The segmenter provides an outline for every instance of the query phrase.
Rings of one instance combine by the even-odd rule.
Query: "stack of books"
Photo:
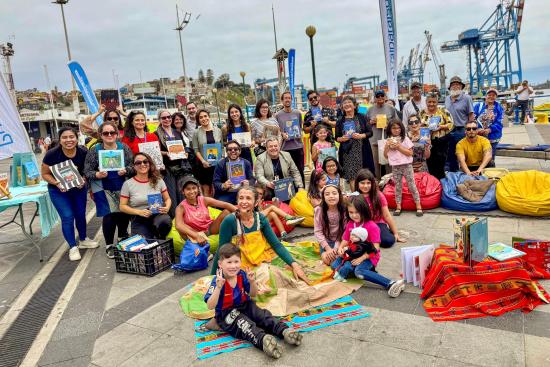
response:
[[[135,252],[139,252],[143,250],[151,248],[159,244],[157,241],[149,243],[140,235],[135,235],[122,241],[117,244],[117,248],[122,251]]]

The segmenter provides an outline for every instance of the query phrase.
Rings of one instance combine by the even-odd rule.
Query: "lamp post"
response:
[[[313,82],[314,90],[317,90],[316,81],[316,73],[315,68],[314,53],[313,42],[313,38],[316,33],[316,28],[311,25],[306,28],[305,32],[308,37],[309,37],[310,41],[311,60],[312,64]]]
[[[221,122],[221,119],[220,114],[218,101],[217,94],[217,88],[213,88],[212,91],[215,97],[216,109],[217,109],[218,125],[219,126]]]
[[[243,97],[245,112],[247,123],[249,118],[248,116],[248,113],[246,99],[246,93],[245,80],[246,72],[242,71],[240,73],[241,78],[242,76],[243,92]]]
[[[176,3],[177,23],[177,27],[174,29],[178,31],[178,33],[180,46],[180,50],[182,62],[184,78],[185,91],[185,95],[187,102],[189,102],[189,98],[188,83],[185,65],[183,49],[181,33],[183,30],[189,23],[191,17],[191,13],[185,12],[182,21],[180,22],[178,7]]]

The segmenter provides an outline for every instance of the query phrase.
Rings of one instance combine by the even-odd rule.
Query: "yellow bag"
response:
[[[301,188],[296,194],[290,201],[289,205],[293,210],[296,216],[300,216],[306,219],[298,226],[307,227],[314,227],[314,209],[307,196],[307,192]]]
[[[501,210],[516,214],[534,216],[546,216],[550,215],[550,174],[539,171],[532,170],[528,171],[513,172],[506,175],[499,180],[496,187],[496,197],[498,205]]]
[[[171,230],[167,236],[167,238],[172,238],[174,247],[175,256],[178,257],[185,243],[186,239],[183,239],[177,230],[175,224],[175,220],[173,220]],[[208,236],[210,247],[210,253],[215,254],[219,245],[219,234],[217,234]],[[221,214],[221,210],[214,208],[208,208],[211,218],[213,219],[217,218]]]

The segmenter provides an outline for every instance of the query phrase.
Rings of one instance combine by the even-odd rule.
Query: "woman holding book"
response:
[[[78,145],[77,132],[71,127],[61,127],[58,132],[59,144],[54,148],[48,150],[43,159],[41,167],[42,178],[48,183],[48,190],[51,200],[61,219],[62,231],[65,240],[69,246],[69,258],[72,262],[82,259],[78,248],[98,248],[98,243],[87,238],[86,227],[86,210],[87,194],[86,181],[82,178],[83,174],[87,151],[85,147]],[[77,169],[63,169],[63,173],[57,179],[52,172],[52,166],[56,172],[60,172],[55,166],[68,161]],[[75,239],[75,225],[79,235],[79,247]]]
[[[241,147],[238,142],[231,140],[226,145],[227,157],[219,161],[215,168],[213,180],[214,192],[214,198],[221,201],[227,202],[232,204],[236,204],[236,193],[241,186],[254,186],[255,182],[251,163],[247,160],[240,157],[241,151]]]
[[[250,134],[251,130],[245,119],[240,106],[236,104],[230,104],[228,108],[228,112],[227,114],[229,117],[226,122],[226,123],[222,128],[223,141],[226,142],[233,140],[238,140],[233,137],[233,133],[246,133]],[[251,163],[253,163],[251,152],[251,148],[253,148],[253,144],[250,146],[241,146],[241,158],[248,160]]]
[[[430,158],[431,152],[431,141],[429,137],[429,131],[427,137],[421,136],[420,120],[416,114],[414,114],[409,116],[408,125],[408,130],[407,135],[413,144],[413,162],[412,164],[414,172],[428,172],[428,167],[426,161]]]
[[[135,171],[132,164],[133,160],[133,154],[128,146],[119,141],[117,124],[111,121],[106,121],[98,128],[99,139],[97,143],[88,151],[85,162],[83,174],[89,183],[96,209],[96,217],[102,217],[102,229],[105,240],[107,257],[114,258],[114,240],[115,230],[118,229],[117,233],[119,241],[123,238],[128,237],[128,225],[130,219],[128,215],[120,211],[119,207],[120,199],[120,191],[126,178],[134,175]],[[111,170],[107,171],[100,162],[104,151],[110,150],[117,150],[123,152],[124,160],[120,162],[121,166],[118,170]]]
[[[153,133],[148,132],[146,124],[146,118],[144,113],[140,111],[131,111],[128,115],[126,124],[124,128],[124,135],[121,141],[129,147],[134,154],[139,153],[139,143],[144,143],[149,142],[158,141],[158,137]]]
[[[268,101],[264,99],[260,99],[257,103],[255,109],[254,118],[251,122],[251,135],[255,145],[254,152],[256,157],[266,151],[265,144],[267,139],[271,137],[276,137],[281,145],[282,141],[282,136],[278,122],[272,115],[270,109]]]
[[[202,191],[205,196],[212,196],[212,182],[214,173],[215,165],[217,161],[216,157],[223,157],[222,140],[222,131],[212,124],[210,120],[210,116],[208,111],[202,109],[197,112],[196,116],[199,126],[193,135],[192,144],[197,160],[203,167],[197,170],[197,178],[201,184]],[[208,146],[213,148],[209,149],[204,149]]]
[[[166,184],[170,197],[173,203],[179,203],[183,198],[180,188],[183,177],[187,175],[192,175],[192,168],[188,159],[187,145],[184,140],[183,134],[172,127],[172,116],[167,110],[160,110],[158,114],[159,125],[155,133],[158,138],[163,162],[165,169],[161,171],[163,179]],[[169,215],[173,218],[175,214],[175,205],[169,209]]]
[[[172,223],[171,219],[168,213],[172,203],[165,184],[151,157],[145,153],[137,153],[133,158],[133,164],[137,174],[132,178],[124,182],[121,189],[120,196],[120,211],[131,216],[131,235],[140,235],[147,239],[164,239],[171,229]]]

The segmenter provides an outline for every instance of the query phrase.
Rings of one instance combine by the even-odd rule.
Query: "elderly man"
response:
[[[254,171],[256,179],[259,183],[265,185],[270,195],[266,195],[272,197],[274,193],[274,182],[280,179],[289,177],[293,178],[295,188],[298,189],[304,187],[300,173],[289,153],[280,150],[279,141],[273,137],[266,141],[267,154],[262,154],[257,157],[254,166]]]
[[[478,125],[476,121],[467,122],[465,129],[466,135],[456,146],[456,156],[462,171],[469,175],[476,176],[481,175],[484,168],[488,165],[492,158],[492,150],[490,142],[488,139],[478,134]]]
[[[525,124],[526,113],[528,109],[529,97],[535,91],[528,84],[528,80],[524,80],[519,87],[515,91],[517,98],[517,108],[519,108],[521,112],[520,120],[520,124]]]
[[[241,147],[237,141],[231,140],[226,145],[227,157],[219,161],[215,168],[213,178],[214,194],[214,198],[218,200],[228,202],[232,204],[236,204],[236,198],[238,189],[242,186],[252,186],[256,183],[253,176],[252,165],[248,160],[240,157]]]
[[[418,82],[414,82],[411,86],[411,99],[404,105],[403,110],[403,117],[402,121],[406,129],[408,126],[408,120],[411,115],[415,115],[420,116],[420,112],[427,108],[426,102],[426,98],[422,94],[422,84]]]
[[[454,127],[450,134],[449,145],[449,149],[447,159],[448,170],[455,173],[458,169],[458,165],[455,152],[457,143],[464,137],[464,130],[466,123],[474,120],[474,112],[472,98],[463,91],[465,86],[460,77],[455,76],[451,78],[449,87],[450,93],[445,100],[445,107],[451,115],[453,119]]]

